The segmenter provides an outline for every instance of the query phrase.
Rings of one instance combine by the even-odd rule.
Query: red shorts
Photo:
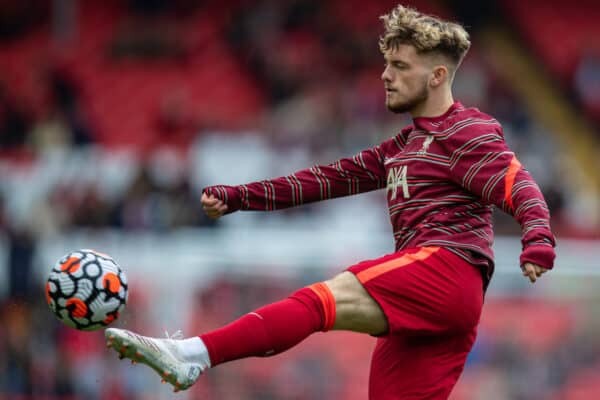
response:
[[[382,309],[388,321],[389,331],[379,337],[372,357],[369,390],[369,400],[446,400],[462,372],[468,354],[474,342],[483,303],[483,280],[479,270],[447,249],[436,247],[422,247],[402,251],[373,260],[365,261],[348,268],[357,278]]]

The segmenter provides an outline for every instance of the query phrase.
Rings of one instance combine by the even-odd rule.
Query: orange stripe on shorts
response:
[[[326,332],[332,329],[334,325],[336,317],[336,310],[335,299],[333,295],[328,287],[325,283],[316,283],[307,287],[317,294],[322,304],[324,313],[324,326],[322,331]]]
[[[423,260],[427,258],[432,254],[438,251],[440,247],[423,247],[418,252],[406,254],[400,257],[374,266],[360,272],[356,275],[359,281],[363,284],[383,274],[417,261]]]
[[[505,178],[505,200],[510,210],[513,210],[512,191],[517,172],[521,169],[521,164],[515,156],[513,156],[507,171]]]

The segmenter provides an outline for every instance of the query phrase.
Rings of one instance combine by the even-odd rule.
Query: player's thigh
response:
[[[419,400],[447,400],[463,370],[466,360],[475,340],[476,334],[476,328],[472,328],[471,332],[453,335],[427,336],[388,336],[379,338],[372,357],[369,387],[369,398],[373,400],[389,400],[396,399]]]
[[[364,333],[375,334],[385,333],[388,329],[386,318],[381,308],[377,303],[369,294],[358,280],[354,274],[346,271],[325,282],[331,291],[335,299],[336,305],[336,319],[333,329],[342,330],[347,330]]]

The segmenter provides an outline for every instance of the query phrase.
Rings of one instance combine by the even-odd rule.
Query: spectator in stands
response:
[[[39,88],[36,93],[38,104],[35,121],[31,134],[30,142],[35,151],[43,151],[48,149],[77,147],[86,145],[94,141],[94,135],[86,113],[81,85],[64,62],[51,61],[39,70]]]
[[[18,299],[25,300],[30,298],[33,294],[33,258],[35,253],[36,241],[27,228],[13,228],[8,231],[7,240],[8,238],[8,257],[9,279],[9,297],[12,299]]]
[[[172,146],[184,150],[189,147],[193,140],[198,129],[198,122],[192,110],[188,92],[182,88],[174,88],[163,95],[160,103],[156,118],[156,128],[158,136],[156,145],[161,146],[161,145]]]
[[[113,207],[114,221],[118,226],[127,230],[145,230],[164,231],[186,226],[199,226],[203,225],[214,226],[215,222],[210,220],[202,215],[198,198],[194,193],[185,167],[179,164],[181,161],[168,155],[163,157],[158,153],[153,161],[143,165],[122,196]]]
[[[13,97],[4,83],[0,80],[0,150],[12,150],[21,148],[27,143],[30,124],[30,116],[21,103],[20,99]]]
[[[52,103],[57,111],[62,115],[71,132],[71,141],[74,146],[89,144],[93,139],[91,129],[88,123],[83,102],[83,95],[81,86],[73,74],[66,65],[52,64],[47,72],[47,83],[49,87]]]

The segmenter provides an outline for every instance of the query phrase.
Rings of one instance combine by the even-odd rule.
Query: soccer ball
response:
[[[46,298],[50,308],[59,320],[68,326],[76,329],[89,331],[100,329],[110,324],[119,317],[127,302],[128,290],[127,279],[123,270],[110,256],[88,249],[82,249],[67,254],[59,260],[49,274],[46,285]]]

